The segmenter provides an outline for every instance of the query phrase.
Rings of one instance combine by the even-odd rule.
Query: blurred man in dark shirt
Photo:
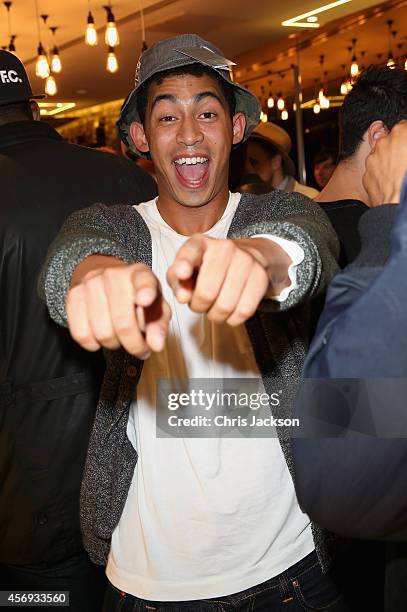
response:
[[[360,249],[360,242],[357,229],[359,219],[370,206],[369,196],[362,182],[366,160],[377,140],[387,134],[397,122],[407,118],[407,72],[398,67],[392,68],[385,66],[371,66],[360,75],[350,93],[346,96],[341,111],[341,125],[339,162],[325,188],[315,199],[328,215],[337,233],[341,243],[340,263],[343,267],[354,260]]]
[[[39,121],[39,110],[33,95],[24,67],[13,54],[0,50],[0,174],[1,190],[0,215],[0,589],[70,591],[70,610],[80,612],[99,611],[104,589],[104,576],[98,574],[83,549],[79,523],[79,492],[88,439],[94,416],[103,369],[101,354],[88,354],[70,339],[69,333],[51,322],[45,307],[37,296],[37,277],[49,245],[70,213],[96,202],[132,204],[155,197],[155,183],[148,175],[125,159],[67,143],[47,123]]]

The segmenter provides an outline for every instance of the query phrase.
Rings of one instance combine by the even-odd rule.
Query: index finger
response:
[[[185,292],[184,298],[187,298],[186,294],[191,292],[192,288],[191,283],[196,270],[201,266],[206,247],[206,237],[201,234],[197,234],[188,239],[178,251],[175,259],[173,263],[169,268],[167,272],[167,279],[168,283],[176,295]]]

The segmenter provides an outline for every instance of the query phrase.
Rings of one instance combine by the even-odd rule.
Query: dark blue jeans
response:
[[[349,609],[341,602],[341,592],[332,574],[322,574],[315,551],[283,573],[263,583],[236,594],[211,599],[179,602],[166,602],[146,601],[122,592],[111,585],[108,586],[102,612],[271,612],[278,611],[291,612],[316,611],[345,612]]]

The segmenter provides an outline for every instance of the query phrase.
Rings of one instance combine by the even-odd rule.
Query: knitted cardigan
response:
[[[284,387],[280,406],[271,408],[274,418],[291,418],[293,402],[308,344],[311,298],[322,292],[337,269],[336,260],[339,248],[335,233],[321,208],[301,194],[276,192],[263,195],[243,194],[228,232],[229,239],[267,233],[298,242],[304,251],[304,260],[297,269],[297,286],[283,303],[264,299],[255,315],[245,323],[266,391],[273,394],[277,377],[279,390]],[[137,385],[144,363],[120,349],[105,352],[107,365],[90,441],[81,492],[81,521],[85,546],[94,562],[105,564],[109,553],[111,536],[121,516],[133,475],[138,456],[126,434],[130,405],[135,397]],[[106,254],[120,258],[127,262],[141,262],[152,267],[152,248],[149,230],[136,208],[127,206],[106,207],[100,203],[70,216],[51,247],[39,281],[40,294],[47,303],[52,318],[61,325],[66,325],[65,299],[74,269],[83,259],[92,254]],[[313,536],[319,561],[324,572],[328,570],[332,556],[332,544],[335,539],[312,523]],[[279,440],[291,475],[293,467],[289,432],[283,427],[278,427]]]

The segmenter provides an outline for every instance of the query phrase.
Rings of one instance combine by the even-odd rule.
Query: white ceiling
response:
[[[97,27],[100,31],[98,47],[88,48],[83,42],[88,6],[88,0],[38,0],[40,14],[49,14],[47,26],[57,26],[57,41],[63,63],[63,73],[56,76],[59,90],[54,101],[74,101],[80,107],[125,96],[132,87],[134,72],[141,46],[141,31],[139,14],[140,0],[113,0],[113,11],[119,26],[121,44],[117,49],[120,71],[113,76],[105,71],[106,51],[103,36],[106,14],[101,3],[91,0],[91,7]],[[298,29],[281,27],[282,21],[313,9],[323,4],[323,0],[288,0],[284,2],[272,0],[160,0],[143,0],[148,45],[157,40],[185,32],[195,32],[217,44],[228,57],[234,57],[287,36]],[[37,93],[42,91],[45,82],[35,76],[33,71],[38,42],[37,23],[35,13],[35,0],[13,0],[11,11],[12,34],[17,36],[15,42],[18,55],[27,65],[33,88]],[[353,0],[330,11],[320,14],[319,20],[322,26],[330,21],[377,4],[374,0]],[[0,5],[0,45],[8,45],[8,27],[6,9]],[[42,26],[41,38],[43,45],[48,47],[52,45],[51,32]]]

